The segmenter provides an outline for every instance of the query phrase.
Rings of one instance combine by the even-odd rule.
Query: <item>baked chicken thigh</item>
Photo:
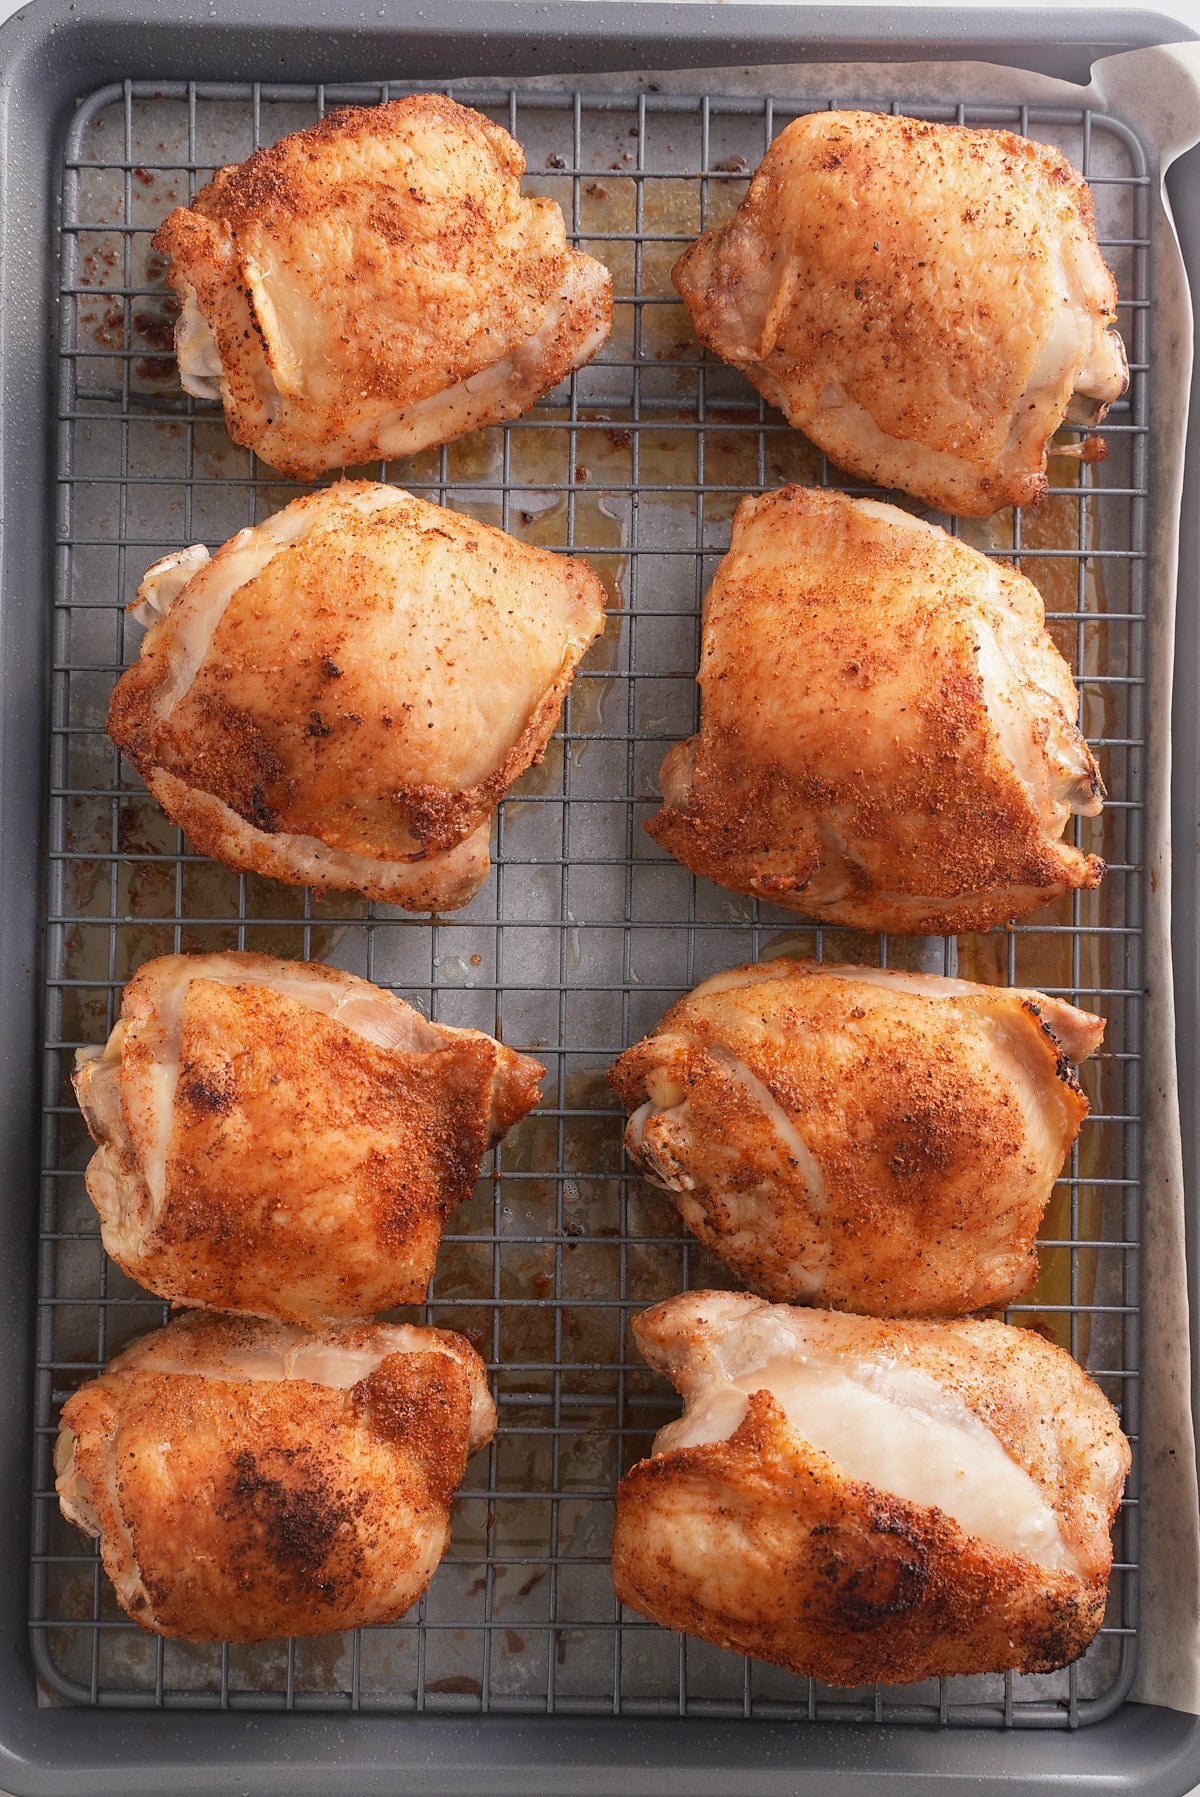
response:
[[[897,508],[824,490],[789,487],[740,503],[730,544],[704,602],[700,733],[667,752],[660,774],[664,805],[647,826],[652,837],[694,871],[729,887],[823,920],[912,934],[983,929],[1021,915],[1071,889],[1098,885],[1104,862],[1061,839],[1072,814],[1098,814],[1104,793],[1095,762],[1075,723],[1079,698],[1068,668],[1045,629],[1042,598],[1024,576]]]
[[[779,958],[715,975],[669,1009],[656,1031],[623,1053],[608,1076],[631,1115],[624,1142],[638,1170],[669,1192],[688,1225],[748,1286],[769,1298],[886,1316],[950,1316],[1008,1301],[1030,1287],[1037,1275],[1036,1235],[1051,1189],[1089,1108],[1069,1061],[1092,1054],[1103,1036],[1104,1020],[1043,994],[912,973]]]
[[[133,1344],[66,1402],[55,1454],[56,1486],[65,1518],[101,1542],[101,1558],[123,1608],[139,1625],[165,1636],[238,1642],[317,1634],[399,1619],[425,1590],[450,1539],[450,1503],[470,1455],[492,1439],[496,1419],[483,1364],[465,1337],[436,1329],[377,1324],[306,1332],[284,1325],[191,1313]]]
[[[674,1381],[687,1407],[620,1484],[613,1544],[614,1583],[621,1601],[657,1622],[839,1686],[1015,1669],[1030,1672],[1059,1668],[1082,1653],[1102,1621],[1112,1551],[1109,1533],[1131,1458],[1115,1414],[1102,1393],[1067,1354],[1033,1333],[995,1322],[899,1323],[771,1306],[747,1295],[701,1291],[669,1300],[634,1320],[634,1332],[647,1361]]]
[[[118,680],[109,709],[109,730],[168,814],[201,850],[228,864],[300,885],[348,887],[417,911],[465,904],[487,875],[490,814],[514,779],[542,756],[578,662],[604,625],[604,590],[587,564],[522,544],[506,533],[383,484],[343,482],[296,500],[258,526],[240,531],[212,557],[199,545],[167,557],[147,571],[134,615],[149,625],[138,661]]]
[[[184,389],[198,397],[221,398],[231,436],[290,477],[310,480],[325,469],[413,453],[489,423],[518,416],[600,348],[611,330],[611,276],[598,261],[568,246],[561,208],[548,199],[521,196],[524,154],[510,135],[491,120],[440,95],[422,94],[374,107],[341,109],[216,174],[189,206],[175,209],[154,235],[154,248],[170,259],[169,277],[181,302],[175,345]]]
[[[902,489],[943,510],[979,515],[1034,501],[1045,493],[1047,445],[1062,421],[1096,424],[1128,384],[1124,347],[1113,330],[1117,289],[1098,247],[1089,186],[1057,149],[1013,134],[862,112],[821,112],[798,119],[777,136],[734,217],[687,249],[673,274],[702,342],[735,366],[841,467],[869,480]]]
[[[234,952],[163,957],[145,964],[124,990],[121,1018],[104,1047],[78,1051],[74,1087],[97,1148],[85,1175],[108,1253],[135,1281],[171,1300],[295,1321],[365,1315],[424,1297],[448,1214],[471,1194],[484,1152],[538,1102],[541,1063],[507,1049],[482,1032],[433,1024],[395,995],[334,968]]]

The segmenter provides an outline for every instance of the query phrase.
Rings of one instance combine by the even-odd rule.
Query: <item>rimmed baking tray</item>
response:
[[[712,46],[655,35],[658,11],[589,9],[589,45],[557,36],[552,65],[579,73],[531,92],[495,78],[548,64],[520,29],[545,13],[478,7],[445,27],[440,44],[405,36],[401,80],[364,83],[362,65],[395,54],[392,21],[356,45],[301,33],[277,76],[265,30],[248,66],[213,27],[166,37],[148,65],[142,35],[122,12],[120,81],[93,64],[62,98],[48,176],[63,183],[50,276],[59,297],[52,483],[28,482],[28,501],[55,490],[51,587],[15,609],[6,530],[5,643],[46,656],[34,694],[6,660],[6,725],[22,707],[20,786],[5,778],[5,866],[41,879],[44,1103],[35,1412],[38,1458],[28,1619],[42,1690],[94,1714],[23,1710],[15,1667],[13,1719],[58,1747],[9,1777],[12,1788],[161,1789],[164,1751],[226,1756],[233,1779],[301,1791],[322,1782],[312,1729],[356,1763],[355,1788],[476,1788],[470,1755],[511,1757],[512,1788],[530,1788],[522,1760],[561,1755],[575,1788],[629,1788],[629,1764],[652,1757],[655,1789],[730,1788],[719,1757],[736,1755],[739,1789],[824,1789],[835,1775],[856,1791],[905,1769],[922,1778],[983,1769],[1007,1787],[1117,1764],[1145,1790],[1152,1734],[1164,1790],[1185,1788],[1167,1763],[1191,1745],[1191,1721],[1125,1704],[1136,1656],[1137,1485],[1130,1486],[1105,1632],[1084,1663],[1052,1678],[955,1681],[908,1691],[831,1692],[678,1639],[614,1609],[605,1559],[614,1481],[662,1417],[662,1396],[627,1349],[628,1314],[685,1283],[722,1282],[646,1188],[624,1181],[603,1067],[695,978],[793,939],[803,952],[921,966],[1063,990],[1111,1019],[1104,1056],[1088,1074],[1094,1111],[1049,1218],[1043,1282],[1013,1316],[1053,1332],[1096,1371],[1136,1439],[1144,647],[1151,170],[1135,133],[1113,116],[1060,106],[914,107],[1057,140],[1094,181],[1106,254],[1118,269],[1134,381],[1108,432],[1113,454],[1096,469],[1057,462],[1053,497],[1036,515],[971,530],[984,548],[1016,556],[1046,594],[1054,632],[1076,671],[1113,799],[1093,841],[1111,863],[1108,885],[1005,935],[911,944],[812,930],[693,880],[642,837],[663,747],[692,728],[698,603],[741,493],[792,479],[839,479],[691,340],[665,276],[679,245],[732,206],[772,133],[797,109],[784,88],[756,98],[710,79],[706,91],[590,91],[585,75],[604,66],[714,62]],[[113,677],[130,653],[120,609],[148,560],[183,541],[220,539],[289,498],[289,488],[230,445],[216,414],[178,397],[149,231],[211,169],[339,104],[451,81],[460,69],[483,73],[453,90],[512,128],[528,152],[531,187],[559,199],[578,238],[615,269],[615,337],[599,361],[520,424],[387,470],[391,478],[541,542],[586,553],[610,585],[610,630],[575,687],[554,752],[504,807],[492,883],[466,911],[432,924],[335,896],[324,903],[225,872],[191,854],[105,744],[102,715]],[[328,959],[394,985],[443,1020],[495,1028],[550,1060],[547,1106],[505,1145],[475,1201],[456,1217],[425,1315],[471,1333],[492,1365],[503,1427],[458,1502],[454,1547],[416,1617],[395,1629],[261,1652],[166,1648],[124,1622],[91,1554],[55,1516],[47,1465],[57,1401],[119,1345],[163,1313],[105,1263],[79,1178],[87,1149],[64,1082],[74,1044],[103,1036],[122,982],[149,953],[235,944]],[[741,12],[748,60],[797,59],[807,44],[763,44],[764,15]],[[1026,66],[1064,68],[1073,51],[1014,35],[1008,53]],[[36,744],[48,758],[48,806],[31,791]],[[887,48],[841,37],[837,54],[865,62]],[[212,1766],[185,1771],[197,1789],[224,1787]],[[9,1272],[27,1318],[29,1262]],[[1141,19],[1123,45],[1171,35]],[[80,1769],[53,1760],[79,1735]],[[12,345],[6,405],[23,373]]]

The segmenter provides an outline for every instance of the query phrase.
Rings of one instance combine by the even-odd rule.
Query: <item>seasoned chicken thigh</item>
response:
[[[154,248],[171,259],[169,277],[182,304],[175,343],[184,388],[195,396],[222,399],[231,436],[294,479],[311,479],[323,470],[379,458],[400,457],[522,412],[603,346],[611,327],[611,276],[600,263],[568,246],[561,208],[548,199],[521,196],[524,156],[513,138],[491,120],[440,95],[422,94],[374,107],[342,109],[217,173],[189,206],[175,209],[154,235]]]
[[[442,1330],[379,1324],[305,1332],[285,1325],[191,1313],[133,1344],[66,1402],[55,1454],[56,1486],[65,1518],[100,1541],[102,1561],[122,1606],[138,1624],[161,1635],[238,1643],[317,1634],[399,1619],[424,1591],[450,1539],[450,1503],[470,1455],[492,1439],[496,1419],[483,1364],[465,1337]]]
[[[694,871],[729,887],[818,918],[863,928],[915,933],[979,930],[1021,915],[1073,888],[1098,885],[1104,862],[1061,839],[1071,815],[1099,813],[1104,792],[1095,762],[1075,723],[1079,699],[1069,671],[1046,631],[1041,597],[1025,577],[897,508],[821,490],[790,487],[740,503],[730,545],[704,602],[700,733],[667,752],[660,774],[664,805],[647,826],[652,837]]]
[[[656,1031],[623,1053],[609,1077],[631,1115],[624,1142],[638,1170],[671,1194],[689,1228],[753,1289],[770,1298],[885,1316],[945,1316],[1006,1302],[1027,1289],[1037,1276],[1035,1237],[1055,1179],[1089,1109],[1067,1057],[1082,1059],[1099,1046],[1105,1023],[1058,998],[926,975],[780,958],[714,975],[669,1009]]]
[[[702,1291],[671,1299],[634,1320],[634,1332],[647,1361],[674,1381],[687,1407],[620,1484],[612,1552],[617,1597],[652,1620],[839,1686],[1015,1669],[1026,1672],[1056,1669],[1081,1654],[1102,1622],[1112,1551],[1109,1533],[1131,1459],[1110,1403],[1068,1355],[1033,1333],[995,1322],[895,1323],[773,1306],[746,1295]]]
[[[797,119],[775,139],[735,217],[695,242],[676,265],[673,276],[703,343],[734,365],[842,468],[948,511],[981,515],[1045,494],[1047,443],[1064,420],[1096,424],[1128,384],[1124,347],[1113,330],[1117,289],[1098,247],[1088,185],[1057,149],[1012,134],[868,113],[824,112]]]
[[[146,963],[124,990],[121,1017],[104,1047],[78,1051],[74,1087],[97,1148],[85,1175],[108,1253],[138,1283],[171,1300],[301,1322],[368,1314],[424,1297],[448,1214],[471,1194],[484,1152],[537,1103],[543,1066],[476,1031],[431,1023],[395,995],[337,969],[233,951],[209,955],[171,955]]]
[[[165,810],[201,850],[230,865],[317,888],[348,887],[417,911],[465,904],[487,875],[490,814],[515,778],[542,757],[579,659],[604,626],[604,588],[587,564],[519,543],[505,533],[386,485],[346,481],[297,500],[256,528],[241,530],[211,558],[199,545],[168,557],[148,570],[135,614],[149,626],[138,661],[118,680],[109,709],[109,731]]]

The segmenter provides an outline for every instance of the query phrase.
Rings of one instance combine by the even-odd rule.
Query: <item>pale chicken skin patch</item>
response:
[[[1069,670],[1045,628],[1043,600],[1024,576],[895,507],[819,489],[789,487],[740,502],[730,543],[703,603],[700,733],[668,751],[659,774],[664,806],[646,825],[652,837],[693,871],[733,889],[823,920],[902,933],[950,933],[1006,923],[1072,889],[1098,885],[1104,862],[1064,838],[1073,815],[1096,816],[1104,800],[1100,773],[1076,722],[1079,699]]]
[[[430,1023],[404,1001],[366,981],[317,965],[234,951],[207,956],[171,956],[147,963],[124,991],[121,1018],[104,1049],[79,1051],[74,1087],[98,1149],[87,1169],[87,1189],[100,1214],[105,1250],[141,1285],[174,1301],[301,1322],[371,1313],[421,1299],[431,1278],[446,1218],[471,1193],[485,1152],[539,1101],[543,1066],[479,1032]]]
[[[155,563],[141,585],[138,615],[149,627],[138,660],[118,681],[109,709],[109,730],[164,808],[202,850],[231,865],[299,884],[353,888],[414,910],[449,909],[465,904],[487,875],[490,814],[512,782],[543,755],[577,664],[604,624],[604,588],[587,564],[522,544],[501,531],[375,482],[342,482],[293,502],[261,525],[238,533],[211,558],[199,547]]]
[[[1057,149],[1004,131],[972,129],[862,112],[824,112],[795,120],[776,137],[734,218],[700,238],[679,260],[673,276],[702,342],[736,366],[840,467],[880,485],[897,487],[943,510],[976,515],[1033,502],[1045,493],[1047,446],[1064,419],[1096,424],[1127,385],[1126,352],[1114,330],[1117,289],[1097,244],[1092,197],[1085,180]]]
[[[649,1364],[669,1377],[685,1400],[684,1416],[659,1432],[652,1451],[621,1482],[613,1541],[614,1583],[619,1600],[659,1623],[840,1687],[1004,1670],[1043,1671],[1066,1665],[1083,1651],[1102,1622],[1112,1551],[1110,1531],[1131,1457],[1112,1406],[1071,1357],[1033,1333],[990,1321],[891,1322],[771,1305],[745,1294],[693,1292],[660,1304],[633,1321],[636,1339]]]
[[[769,1298],[883,1316],[945,1316],[1006,1302],[1027,1290],[1037,1276],[1036,1236],[1050,1193],[1089,1107],[1068,1060],[1092,1054],[1103,1036],[1103,1020],[1045,994],[891,971],[780,958],[715,975],[669,1009],[656,1030],[624,1052],[609,1075],[630,1116],[624,1143],[638,1170],[669,1193],[690,1228],[750,1288]]]
[[[553,201],[521,195],[524,155],[512,136],[483,115],[442,96],[424,93],[370,108],[344,108],[217,173],[190,205],[172,211],[153,237],[183,307],[175,337],[181,377],[187,392],[222,400],[231,436],[293,479],[310,480],[324,470],[406,455],[494,422],[519,416],[602,346],[612,325],[611,278],[600,262],[568,246],[562,211]]]

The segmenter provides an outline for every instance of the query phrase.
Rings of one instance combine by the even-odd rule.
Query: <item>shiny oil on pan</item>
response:
[[[695,727],[699,607],[740,496],[789,481],[845,484],[735,373],[701,354],[668,276],[682,245],[734,208],[767,143],[798,109],[781,100],[456,85],[454,96],[495,116],[526,148],[529,189],[560,201],[576,240],[614,271],[613,338],[597,360],[520,421],[369,472],[501,526],[526,541],[585,554],[606,582],[611,622],[568,696],[561,733],[500,809],[493,876],[467,908],[434,923],[337,892],[322,900],[196,857],[120,761],[103,731],[109,691],[138,641],[121,611],[151,560],[188,542],[217,543],[282,506],[296,491],[229,441],[216,406],[184,398],[175,377],[167,287],[148,241],[157,222],[220,165],[313,120],[325,106],[381,101],[405,89],[124,84],[95,94],[74,117],[64,171],[58,547],[53,673],[36,1521],[31,1621],[37,1667],[49,1693],[90,1705],[470,1713],[745,1716],[1071,1727],[1109,1713],[1129,1689],[1136,1576],[1136,1305],[1141,850],[1148,198],[1139,146],[1119,123],[1074,109],[930,107],[926,116],[1009,128],[1058,143],[1093,182],[1101,243],[1119,284],[1132,387],[1105,422],[1106,462],[1051,459],[1051,497],[1035,511],[961,525],[978,547],[1014,557],[1045,596],[1052,634],[1072,667],[1111,798],[1102,819],[1076,821],[1077,839],[1110,866],[1100,892],[1075,893],[1009,933],[896,941],[803,923],[691,877],[645,837],[663,750]],[[678,1407],[631,1347],[629,1315],[684,1286],[726,1282],[666,1201],[622,1166],[620,1116],[604,1070],[695,981],[788,943],[805,954],[1057,991],[1108,1018],[1104,1050],[1080,1070],[1093,1109],[1046,1215],[1040,1284],[1007,1314],[1067,1346],[1095,1375],[1135,1440],[1135,1472],[1118,1525],[1108,1620],[1085,1659],[1062,1673],[839,1692],[654,1628],[614,1604],[607,1560],[616,1481]],[[455,1511],[453,1546],[416,1612],[392,1628],[256,1648],[201,1647],[142,1635],[117,1609],[94,1549],[58,1518],[49,1463],[59,1403],[131,1337],[164,1320],[164,1309],[106,1262],[81,1177],[89,1146],[68,1086],[74,1047],[105,1039],[125,980],[151,955],[230,947],[322,960],[392,986],[439,1021],[496,1031],[549,1063],[546,1104],[510,1135],[448,1233],[428,1303],[408,1315],[468,1333],[492,1369],[501,1432],[472,1463]]]

